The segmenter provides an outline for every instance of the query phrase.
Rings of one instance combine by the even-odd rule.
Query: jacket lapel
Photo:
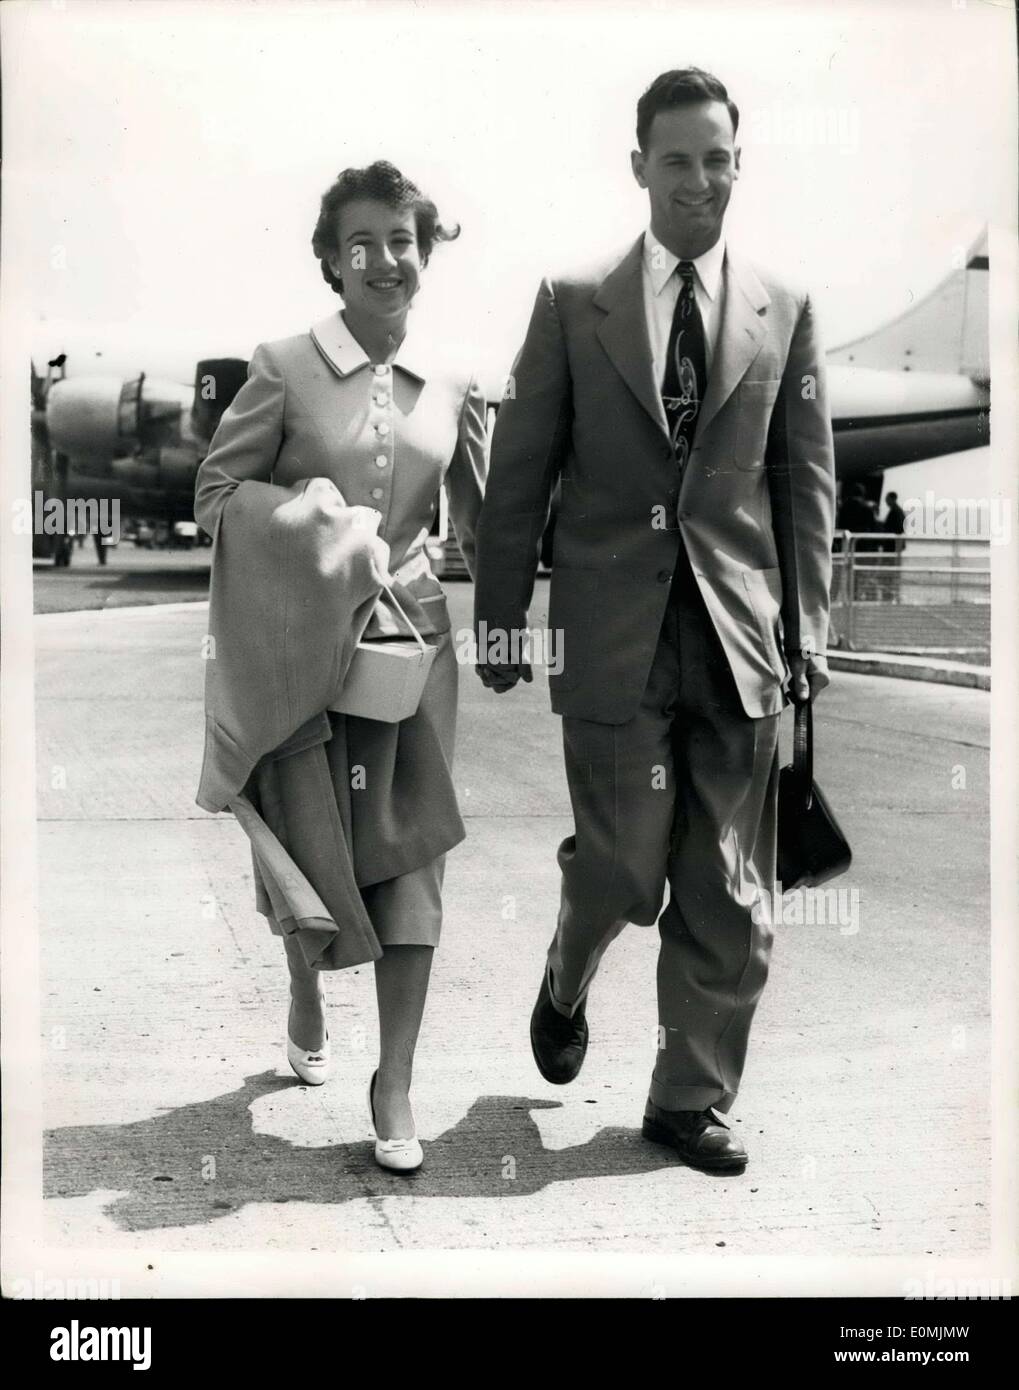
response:
[[[667,436],[668,430],[664,409],[654,375],[644,304],[642,273],[643,235],[601,284],[594,297],[593,303],[607,314],[597,327],[597,335],[611,361],[639,402]]]
[[[768,294],[748,264],[727,249],[723,269],[724,296],[721,321],[704,401],[699,412],[694,442],[698,443],[704,431],[731,395],[760,350],[767,332],[764,310],[770,301]]]
[[[340,376],[346,376],[369,364],[369,357],[348,327],[339,311],[311,326],[310,334],[320,352]],[[427,381],[428,369],[434,365],[429,348],[428,334],[419,329],[412,313],[408,317],[406,334],[391,364],[400,368],[423,382]]]
[[[367,354],[348,329],[340,313],[336,312],[313,325],[310,330],[311,336],[320,352],[340,376],[345,376],[367,365],[369,361]]]

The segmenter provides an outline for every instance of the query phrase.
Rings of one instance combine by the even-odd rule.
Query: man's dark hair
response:
[[[734,135],[738,128],[739,114],[737,106],[729,97],[725,85],[710,73],[695,67],[668,71],[657,77],[644,93],[637,104],[637,142],[642,153],[646,151],[651,125],[658,112],[716,101],[725,104],[731,117]]]
[[[364,168],[349,168],[343,171],[322,197],[319,215],[312,239],[313,252],[319,260],[323,277],[337,294],[342,294],[342,279],[331,272],[327,258],[339,250],[336,238],[339,211],[345,203],[361,198],[377,200],[396,210],[413,209],[422,264],[426,265],[436,243],[455,239],[461,231],[457,223],[447,227],[440,222],[436,206],[417,186],[388,161],[379,160]]]

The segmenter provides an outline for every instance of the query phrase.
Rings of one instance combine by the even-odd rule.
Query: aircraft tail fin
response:
[[[928,295],[885,325],[827,353],[829,363],[894,371],[936,372],[966,376],[985,385],[989,379],[988,295],[989,266],[986,228],[964,257]]]

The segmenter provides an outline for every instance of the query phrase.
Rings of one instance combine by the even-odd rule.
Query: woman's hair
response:
[[[413,183],[388,161],[379,160],[364,168],[350,168],[343,171],[322,197],[320,211],[312,239],[313,252],[319,260],[323,277],[337,295],[343,292],[342,279],[331,271],[327,258],[340,252],[337,240],[338,215],[344,205],[357,199],[370,198],[399,211],[410,209],[414,211],[419,253],[425,266],[436,243],[453,240],[461,233],[458,223],[447,227],[440,222],[436,205]]]

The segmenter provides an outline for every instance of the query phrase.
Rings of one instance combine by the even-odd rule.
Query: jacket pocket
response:
[[[571,690],[580,684],[588,663],[593,617],[600,577],[598,571],[554,566],[551,577],[548,618],[549,639],[546,647],[555,657],[560,669],[558,675],[549,670],[550,690]]]
[[[764,467],[764,453],[772,411],[781,385],[781,379],[742,382],[738,388],[738,401],[737,442],[735,458],[736,468],[747,471],[758,470]]]
[[[784,678],[788,670],[782,651],[781,626],[782,583],[780,568],[775,567],[758,570],[744,570],[743,579],[768,661],[779,675]]]

